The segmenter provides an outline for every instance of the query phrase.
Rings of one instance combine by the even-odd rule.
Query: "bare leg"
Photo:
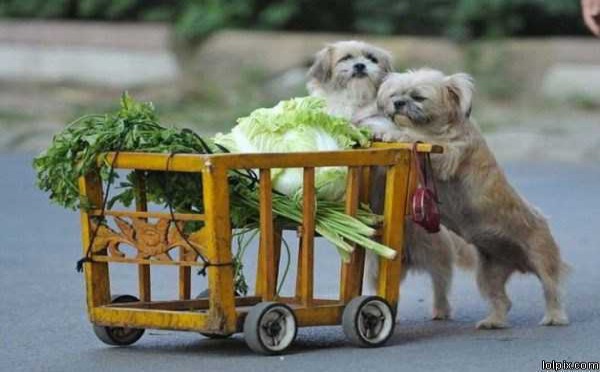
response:
[[[491,308],[490,314],[484,319],[478,322],[476,327],[480,329],[495,329],[507,327],[506,316],[511,307],[511,302],[506,293],[505,284],[514,270],[512,267],[507,266],[482,258],[479,265],[477,275],[477,283],[482,296],[488,300]]]

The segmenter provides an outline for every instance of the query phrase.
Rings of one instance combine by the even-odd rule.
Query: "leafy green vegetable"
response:
[[[272,108],[257,109],[248,116],[238,119],[238,123],[229,134],[218,134],[214,139],[215,143],[224,146],[231,152],[254,153],[270,153],[324,151],[335,151],[359,147],[366,147],[369,143],[370,134],[367,129],[354,127],[345,119],[328,115],[325,109],[326,105],[323,99],[315,97],[301,97],[281,102]],[[342,167],[325,167],[316,169],[316,190],[320,198],[328,200],[342,200],[345,189],[346,169]],[[293,195],[301,189],[303,176],[301,169],[289,168],[285,169],[273,169],[272,174],[273,184],[275,189],[287,195]]]
[[[163,127],[159,124],[153,105],[149,103],[137,103],[125,93],[121,100],[121,107],[116,113],[103,115],[89,115],[81,117],[70,124],[61,132],[54,136],[51,146],[34,159],[34,167],[37,173],[37,184],[40,189],[49,193],[52,201],[66,208],[75,209],[81,207],[78,185],[78,179],[96,167],[98,156],[111,150],[168,153],[207,153],[202,140],[191,131]],[[174,209],[187,210],[193,207],[201,211],[197,196],[202,187],[197,175],[171,172],[168,176],[168,184],[176,185],[172,193],[172,202]],[[163,205],[167,200],[163,186],[167,183],[167,174],[163,172],[147,172],[147,185],[149,200]],[[120,184],[122,193],[114,198],[112,202],[119,200],[127,205],[133,200],[133,177],[129,175],[126,182]],[[105,161],[100,170],[104,180],[108,177],[109,164]]]
[[[220,151],[212,141],[205,141],[191,131],[160,126],[154,107],[149,103],[138,103],[124,93],[118,112],[104,115],[88,115],[76,120],[55,136],[50,147],[33,160],[37,175],[37,185],[44,191],[49,192],[52,201],[66,208],[88,208],[87,203],[79,201],[78,178],[97,168],[98,157],[109,151],[128,151],[170,153],[203,153]],[[324,144],[331,150],[366,144],[368,136],[344,120],[330,117],[323,110],[323,101],[309,98],[286,101],[272,109],[258,110],[246,118],[241,119],[230,135],[219,135],[216,141],[231,149],[240,150],[227,142],[227,138],[233,139],[238,131],[250,133],[257,150],[261,151],[281,140],[281,136],[289,135],[294,145],[278,147],[278,151],[306,151],[323,149]],[[345,169],[329,167],[318,174],[316,184],[319,190],[316,212],[316,231],[336,246],[342,258],[347,261],[355,243],[388,258],[394,257],[395,251],[370,239],[374,232],[370,226],[380,223],[380,218],[365,207],[360,208],[357,217],[352,217],[344,213],[344,204],[340,201],[345,187]],[[202,212],[202,185],[197,173],[158,172],[145,172],[147,199],[161,205],[169,205],[178,212]],[[244,229],[257,226],[259,219],[259,198],[256,186],[242,170],[229,174],[230,200],[230,213],[233,227]],[[273,209],[277,218],[298,223],[302,223],[302,206],[297,185],[289,188],[295,195],[273,194]],[[118,185],[118,194],[112,198],[109,207],[117,201],[128,207],[134,199],[134,173],[130,172]],[[236,288],[243,293],[246,287],[242,271],[241,256],[247,243],[239,248],[235,258]],[[111,184],[116,182],[117,174],[109,179],[111,165],[105,160],[100,165],[100,173],[103,180]],[[198,229],[197,221],[185,224],[185,231],[190,232]],[[279,170],[276,178],[283,179],[285,170]],[[272,110],[281,112],[274,117]],[[307,140],[308,132],[313,141]]]

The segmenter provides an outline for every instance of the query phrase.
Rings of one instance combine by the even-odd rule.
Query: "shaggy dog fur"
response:
[[[546,305],[545,315],[539,324],[546,325],[568,325],[567,315],[563,308],[559,291],[562,274],[566,267],[560,256],[559,248],[552,236],[547,222],[540,212],[528,203],[509,183],[482,136],[478,127],[470,117],[473,92],[473,82],[471,77],[463,73],[447,76],[437,70],[421,69],[400,74],[396,73],[389,75],[379,89],[378,98],[379,110],[398,126],[386,139],[398,141],[423,141],[444,146],[446,152],[432,157],[433,165],[441,202],[442,223],[477,248],[479,255],[477,282],[482,295],[488,300],[491,308],[491,313],[477,324],[478,328],[502,328],[506,326],[506,317],[511,305],[505,289],[506,282],[514,272],[532,273],[538,277],[542,284]]]
[[[359,125],[366,125],[383,119],[371,111],[376,105],[377,92],[384,78],[392,69],[391,57],[388,52],[369,44],[357,41],[342,41],[327,46],[317,54],[314,63],[308,72],[309,80],[307,87],[311,95],[325,98],[330,114],[343,117]],[[452,276],[452,271],[454,262],[463,267],[470,267],[474,265],[475,256],[472,248],[461,239],[444,228],[437,234],[429,234],[411,221],[407,221],[405,230],[406,234],[405,265],[409,270],[427,272],[431,277],[433,288],[433,319],[448,319],[451,313],[448,297]],[[385,185],[384,171],[380,170],[374,178],[375,191],[371,204],[375,211],[381,212]],[[366,283],[371,293],[375,293],[378,269],[378,260],[373,254],[367,254]],[[366,112],[368,117],[362,117]],[[406,275],[406,269],[402,277]]]

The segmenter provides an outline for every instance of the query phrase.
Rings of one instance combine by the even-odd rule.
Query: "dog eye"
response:
[[[424,97],[420,95],[411,95],[411,97],[414,101],[418,102],[422,102],[426,100],[426,97]]]
[[[372,54],[371,53],[367,53],[366,56],[366,58],[370,60],[372,62],[376,64],[378,63],[378,59]]]
[[[340,59],[339,58],[338,63],[348,60],[354,57],[350,54],[348,54],[346,55]]]

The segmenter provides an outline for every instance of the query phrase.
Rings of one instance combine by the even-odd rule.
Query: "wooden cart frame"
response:
[[[90,262],[85,265],[85,279],[89,319],[95,326],[163,329],[201,332],[214,335],[227,335],[242,331],[244,319],[251,307],[261,302],[274,300],[288,305],[293,311],[299,327],[341,324],[344,307],[354,298],[361,295],[365,254],[359,246],[353,253],[350,262],[342,265],[340,276],[340,293],[338,299],[315,298],[313,291],[314,286],[315,168],[334,166],[348,167],[346,198],[346,212],[353,216],[360,202],[369,200],[369,171],[378,166],[387,167],[384,219],[381,229],[381,241],[399,253],[394,260],[380,259],[377,293],[395,309],[399,298],[399,283],[401,275],[405,216],[409,213],[408,202],[415,187],[416,180],[411,159],[412,144],[398,143],[394,144],[377,144],[369,149],[333,152],[269,154],[213,154],[209,155],[136,153],[109,153],[106,160],[117,169],[136,170],[136,211],[105,210],[104,216],[115,220],[121,232],[100,226],[91,248]],[[232,266],[232,229],[230,224],[228,174],[232,169],[255,169],[260,176],[260,238],[255,292],[253,296],[236,297],[234,293],[234,274]],[[275,226],[271,204],[272,200],[271,171],[277,168],[303,168],[303,224],[299,227],[300,243],[298,251],[296,292],[294,297],[277,297],[276,291],[281,243],[281,230]],[[196,173],[202,179],[204,214],[174,214],[176,221],[201,220],[205,224],[200,230],[183,239],[174,228],[170,213],[147,212],[143,171],[167,171]],[[110,263],[126,263],[138,267],[139,301],[123,303],[111,303],[109,268]],[[97,174],[93,172],[80,179],[80,192],[96,209],[81,210],[82,239],[85,255],[95,228],[103,199],[102,184]],[[179,266],[178,301],[152,301],[150,266],[156,264]],[[186,241],[191,241],[213,265],[206,268],[210,293],[207,299],[191,299],[191,268],[204,265]],[[125,257],[118,249],[121,243],[131,246],[138,252],[136,257]],[[441,152],[441,147],[419,143],[418,152]],[[172,250],[179,250],[178,258],[172,258]]]

